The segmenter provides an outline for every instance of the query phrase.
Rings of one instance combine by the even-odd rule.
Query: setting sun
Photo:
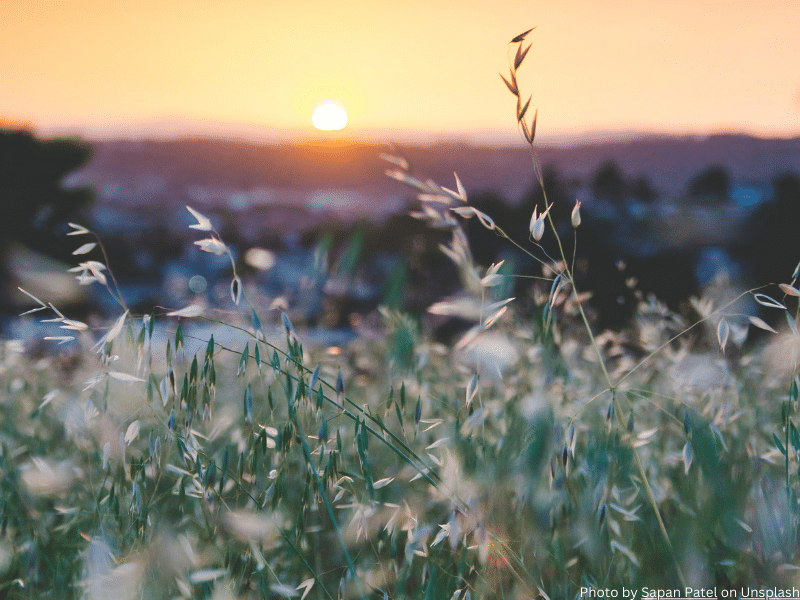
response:
[[[323,101],[317,105],[312,116],[312,123],[317,129],[325,131],[340,130],[346,126],[348,118],[346,110],[342,104],[336,101]]]

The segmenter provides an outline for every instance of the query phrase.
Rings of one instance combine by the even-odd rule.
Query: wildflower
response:
[[[571,223],[574,229],[580,225],[581,221],[580,208],[581,202],[576,200],[576,203],[571,214]]]

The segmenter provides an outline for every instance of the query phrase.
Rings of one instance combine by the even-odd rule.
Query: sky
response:
[[[518,74],[522,96],[533,95],[531,106],[538,109],[537,137],[623,135],[631,132],[688,135],[734,132],[769,137],[800,136],[800,0],[403,0],[278,0],[0,0],[0,126],[24,124],[42,132],[67,132],[96,137],[288,130],[305,135],[313,133],[310,114],[320,100],[336,99],[349,109],[349,126],[338,135],[365,136],[403,131],[415,134],[522,140],[514,122],[515,101],[501,80],[517,47],[508,42],[527,28],[537,26],[525,40],[533,45]]]

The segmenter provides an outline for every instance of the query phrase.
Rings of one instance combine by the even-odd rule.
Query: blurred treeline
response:
[[[67,175],[85,165],[91,159],[93,151],[90,144],[72,139],[56,139],[42,140],[25,130],[0,130],[0,197],[2,204],[2,218],[0,222],[0,235],[5,247],[15,240],[38,251],[57,256],[65,246],[61,242],[65,223],[76,215],[79,210],[93,199],[92,191],[88,188],[66,189],[61,184]]]
[[[93,200],[93,191],[88,188],[66,189],[63,185],[64,177],[83,166],[90,160],[93,151],[90,144],[70,139],[56,139],[42,140],[25,130],[0,130],[0,258],[0,274],[4,291],[0,304],[7,304],[9,276],[7,259],[10,252],[20,245],[53,258],[66,259],[74,245],[65,235],[67,224],[80,210]]]
[[[687,299],[699,292],[698,262],[704,249],[702,244],[685,247],[675,246],[644,252],[633,247],[629,239],[642,235],[635,216],[666,201],[645,174],[628,175],[613,161],[599,165],[587,182],[565,177],[552,165],[543,170],[544,186],[560,236],[570,257],[574,232],[568,221],[577,196],[584,198],[584,219],[578,233],[576,272],[582,290],[593,290],[592,304],[603,327],[620,327],[632,316],[639,294],[653,293],[676,310],[687,310]],[[312,250],[322,244],[331,255],[331,266],[352,279],[358,270],[374,292],[358,298],[339,298],[342,323],[352,311],[365,312],[386,301],[412,313],[423,311],[433,302],[458,289],[457,272],[437,246],[449,239],[448,232],[432,230],[406,214],[397,214],[380,223],[343,224],[330,221],[308,229],[300,239],[280,247],[281,239],[272,240],[278,251]],[[10,280],[7,257],[19,244],[47,256],[66,260],[75,246],[73,239],[65,237],[67,222],[91,219],[85,209],[94,198],[91,188],[64,188],[65,176],[87,164],[92,155],[92,146],[79,140],[40,140],[28,131],[0,131],[0,202],[3,208],[0,230],[3,287],[8,289]],[[763,197],[721,249],[746,286],[788,281],[800,258],[800,246],[796,232],[800,218],[800,175],[791,171],[764,183]],[[166,264],[186,260],[193,243],[182,238],[187,232],[168,232],[163,220],[148,230],[103,236],[118,279],[164,281]],[[529,238],[528,228],[533,206],[545,207],[542,189],[534,182],[521,198],[507,198],[496,192],[470,192],[470,204],[490,215],[513,239],[523,242]],[[725,166],[713,165],[698,173],[690,182],[677,204],[688,212],[694,207],[736,208],[734,184]],[[465,223],[475,260],[485,266],[504,259],[517,274],[541,275],[539,265],[473,219]],[[239,233],[242,215],[221,205],[212,212],[226,242],[242,255],[250,242]],[[553,235],[547,234],[542,242],[549,256],[558,255]],[[145,247],[153,258],[148,262],[131,258]],[[258,215],[269,224],[269,206]],[[350,268],[340,268],[349,252]],[[310,314],[310,320],[331,321]],[[658,228],[657,220],[647,226]]]
[[[688,298],[699,293],[702,282],[698,276],[698,263],[707,247],[701,235],[695,244],[647,252],[632,251],[626,237],[635,237],[637,224],[631,213],[642,213],[665,201],[646,176],[627,177],[614,161],[600,164],[589,182],[567,181],[552,167],[543,170],[544,189],[564,247],[571,257],[574,231],[569,223],[578,188],[588,188],[589,200],[582,209],[584,216],[577,237],[576,272],[580,289],[593,291],[592,303],[598,312],[602,326],[620,327],[633,315],[637,300],[635,295],[652,293],[678,312],[689,312]],[[789,282],[800,259],[800,177],[797,172],[789,172],[775,177],[765,188],[764,196],[718,249],[726,256],[728,271],[736,274],[740,285],[752,286]],[[712,165],[697,174],[689,183],[682,197],[670,201],[688,214],[694,209],[717,209],[720,213],[742,211],[733,198],[735,186],[725,166]],[[534,185],[520,202],[512,205],[495,193],[472,195],[471,204],[490,215],[515,240],[527,239],[532,206],[544,207],[544,195],[540,186]],[[540,270],[537,265],[480,225],[475,219],[467,227],[475,258],[485,265],[510,256],[524,273],[526,265],[532,274]],[[549,256],[559,256],[554,237],[546,235],[542,242]],[[610,208],[613,217],[593,212],[592,205]],[[669,226],[655,219],[650,225],[654,230]],[[627,284],[632,278],[637,284],[633,287]]]

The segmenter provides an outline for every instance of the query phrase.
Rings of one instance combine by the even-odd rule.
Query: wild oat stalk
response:
[[[414,188],[423,204],[423,211],[411,214],[435,227],[455,229],[452,246],[442,248],[463,272],[471,272],[469,251],[452,213],[467,219],[476,217],[483,227],[505,239],[542,265],[558,265],[545,309],[546,327],[550,326],[556,297],[562,282],[568,286],[607,384],[606,389],[595,395],[583,408],[606,393],[611,394],[610,421],[616,421],[621,430],[632,431],[633,414],[626,425],[617,394],[620,385],[675,341],[710,318],[718,319],[716,333],[720,349],[724,353],[731,332],[726,317],[726,310],[739,300],[749,295],[762,306],[787,311],[785,304],[759,292],[761,288],[751,289],[687,327],[653,350],[626,372],[614,379],[609,372],[604,355],[583,306],[583,299],[575,286],[574,263],[577,247],[577,231],[581,223],[580,202],[576,202],[571,215],[571,224],[575,233],[572,260],[568,260],[551,214],[540,162],[534,144],[539,110],[534,110],[529,126],[527,118],[532,101],[532,95],[523,101],[518,78],[518,71],[531,48],[531,44],[524,46],[525,38],[534,29],[530,29],[512,39],[510,45],[516,44],[513,61],[509,52],[509,76],[500,75],[502,81],[516,100],[516,121],[528,145],[536,178],[543,194],[544,208],[540,214],[535,206],[529,228],[530,240],[546,258],[544,260],[507,234],[490,216],[469,205],[466,190],[456,174],[456,191],[412,175],[408,161],[399,152],[381,157],[396,166],[386,174]],[[800,436],[791,418],[792,408],[797,401],[798,385],[795,379],[788,401],[784,402],[782,411],[783,441],[776,434],[773,441],[784,457],[785,485],[789,507],[796,506],[790,476],[790,446],[800,455]],[[635,446],[630,447],[648,501],[682,587],[686,587],[686,581],[639,454]],[[545,232],[545,218],[556,239],[560,261],[554,261],[539,243]],[[799,264],[790,284],[779,284],[785,296],[800,297],[800,291],[794,285],[800,275]],[[493,265],[481,282],[481,298],[485,285],[493,285],[497,265]],[[749,316],[749,321],[753,326],[777,333],[759,317]],[[786,311],[787,321],[795,336],[799,336],[796,321]],[[467,407],[475,391],[476,385],[474,377],[467,389]],[[488,327],[481,316],[480,329]]]
[[[543,249],[539,243],[544,233],[545,217],[555,236],[559,251],[561,270],[556,273],[546,310],[550,322],[552,305],[559,288],[560,280],[564,280],[571,290],[572,297],[577,307],[608,386],[603,393],[610,392],[617,417],[622,420],[622,414],[615,393],[620,382],[614,382],[606,366],[606,362],[583,306],[582,299],[575,284],[574,275],[551,215],[540,162],[534,146],[539,109],[535,109],[530,126],[526,119],[532,99],[532,94],[523,102],[517,76],[518,71],[531,48],[531,43],[523,48],[526,37],[534,27],[511,39],[510,45],[517,44],[514,60],[509,60],[509,78],[499,74],[509,91],[516,99],[516,121],[528,145],[536,177],[543,194],[545,208],[541,214],[534,208],[529,228],[531,241],[544,253]],[[456,191],[440,186],[430,180],[423,182],[410,174],[409,162],[401,156],[391,156],[383,155],[384,159],[399,167],[388,171],[387,175],[415,188],[426,207],[424,212],[415,215],[438,227],[453,227],[452,221],[446,213],[431,204],[447,206],[455,201],[463,204],[449,209],[463,218],[476,217],[485,228],[504,238],[532,258],[544,265],[545,261],[513,239],[488,215],[468,205],[467,193],[456,174]],[[636,450],[632,448],[639,474],[644,484],[648,500],[656,517],[661,535],[669,551],[682,587],[686,587],[686,581],[661,516],[646,473]],[[580,204],[576,202],[571,221],[576,234],[581,221],[579,209]],[[555,262],[545,254],[551,265]]]

